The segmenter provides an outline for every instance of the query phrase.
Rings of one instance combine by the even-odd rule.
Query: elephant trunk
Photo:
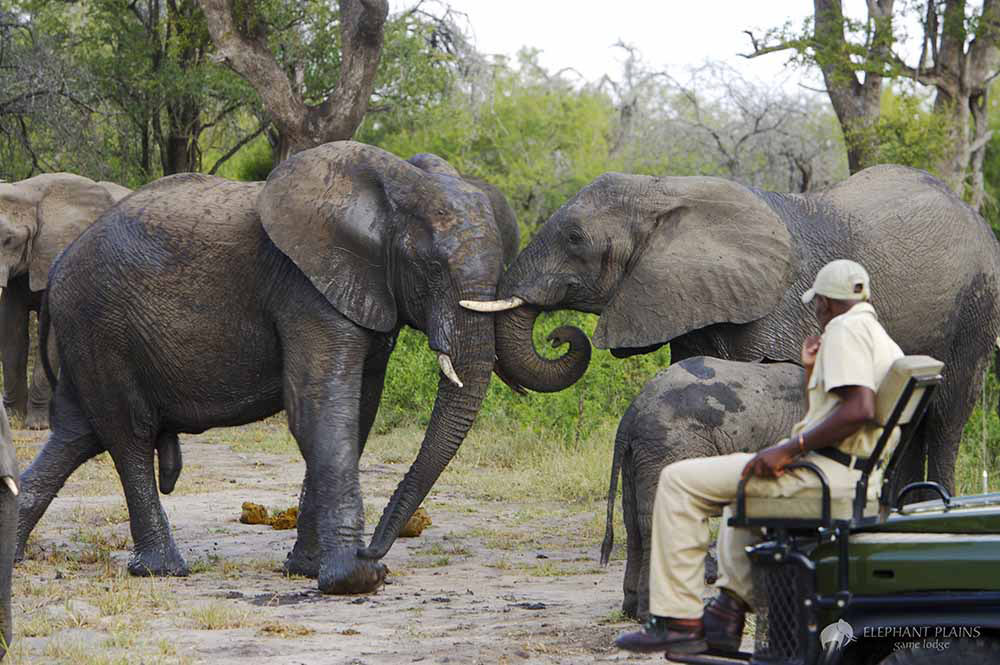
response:
[[[18,487],[17,483],[18,473],[17,463],[12,434],[6,412],[0,403],[0,481],[0,548],[0,635],[3,639],[0,643],[0,659],[3,658],[10,646],[13,635],[13,620],[11,604],[12,574],[14,561],[18,540],[18,514],[17,501]]]
[[[461,386],[443,374],[439,381],[437,395],[428,427],[418,455],[390,499],[375,530],[369,547],[359,551],[359,556],[369,559],[379,559],[387,553],[401,530],[417,509],[463,442],[480,408],[486,393],[493,367],[494,347],[493,321],[490,315],[465,312],[458,316],[461,339],[454,340],[457,344],[452,355],[454,373],[460,380]]]
[[[3,640],[0,644],[0,660],[4,657],[11,644],[13,633],[13,618],[11,604],[12,571],[17,540],[17,504],[15,495],[5,486],[0,488],[0,628]]]
[[[566,326],[557,328],[548,337],[555,347],[568,343],[570,349],[558,359],[548,359],[539,355],[533,344],[533,327],[540,310],[534,306],[526,305],[497,315],[496,324],[496,345],[498,365],[505,377],[515,384],[539,392],[556,392],[571,386],[581,377],[588,367],[591,355],[591,346],[585,334],[577,328]]]

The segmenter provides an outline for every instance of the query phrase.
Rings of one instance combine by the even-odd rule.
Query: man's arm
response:
[[[743,477],[750,475],[770,478],[782,476],[784,467],[793,462],[802,452],[834,445],[857,432],[862,427],[875,418],[875,393],[870,388],[862,386],[843,386],[833,390],[843,400],[829,415],[813,427],[803,432],[792,439],[787,439],[760,452],[747,464],[743,471]]]

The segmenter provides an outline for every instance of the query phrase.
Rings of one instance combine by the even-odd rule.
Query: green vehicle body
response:
[[[850,599],[844,608],[833,607],[820,610],[817,624],[820,629],[844,619],[853,629],[857,640],[835,655],[815,661],[824,665],[877,663],[906,644],[943,645],[955,640],[1000,637],[1000,493],[950,498],[948,506],[941,500],[909,505],[899,512],[893,512],[884,523],[853,531],[848,546]],[[808,556],[815,564],[818,596],[834,597],[838,590],[838,548],[835,543],[823,543]]]
[[[875,595],[935,591],[1000,591],[1000,493],[952,498],[950,508],[946,509],[941,500],[907,506],[904,513],[893,513],[884,524],[856,530],[850,538],[850,591],[856,595]],[[837,548],[831,544],[823,544],[810,557],[817,565],[817,587],[820,594],[832,594],[836,589]]]

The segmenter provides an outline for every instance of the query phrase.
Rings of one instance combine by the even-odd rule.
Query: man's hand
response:
[[[821,338],[818,336],[812,335],[805,338],[802,345],[801,352],[801,361],[803,366],[807,369],[812,369],[815,364],[816,358],[820,348]]]
[[[797,449],[790,440],[786,439],[757,453],[754,458],[749,461],[742,471],[741,479],[751,476],[766,478],[777,478],[784,474],[784,468],[793,462],[796,457]]]

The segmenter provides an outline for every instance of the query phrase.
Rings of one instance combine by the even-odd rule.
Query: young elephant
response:
[[[109,182],[96,182],[87,178],[67,173],[49,173],[13,183],[0,183],[0,287],[3,291],[0,301],[0,342],[4,381],[4,403],[11,413],[25,418],[25,425],[32,430],[48,428],[48,408],[52,392],[40,362],[36,361],[29,392],[27,372],[29,353],[29,313],[39,309],[49,270],[56,256],[117,201],[129,194],[131,190]]]
[[[174,175],[147,185],[107,212],[59,257],[50,274],[47,310],[57,337],[62,370],[54,398],[52,434],[22,478],[18,541],[19,550],[66,478],[82,463],[105,448],[111,454],[125,491],[134,549],[128,568],[133,575],[186,575],[187,567],[173,540],[155,483],[153,456],[159,454],[161,491],[169,492],[181,467],[177,435],[256,421],[283,409],[306,464],[296,543],[286,563],[287,571],[317,578],[321,592],[356,593],[374,590],[386,575],[381,559],[457,450],[477,414],[489,383],[495,357],[492,317],[463,308],[461,302],[493,300],[502,265],[502,241],[488,194],[466,181],[442,160],[425,158],[417,166],[372,146],[338,141],[300,152],[279,165],[264,183],[243,183],[197,174]],[[367,549],[362,542],[364,525],[358,463],[378,407],[390,352],[403,324],[424,331],[441,369],[437,397],[420,452],[388,503]]]
[[[648,584],[653,507],[660,471],[669,464],[682,459],[756,451],[780,440],[805,413],[804,369],[791,363],[769,364],[740,362],[697,356],[677,363],[658,373],[632,402],[621,420],[616,436],[608,500],[607,524],[602,551],[602,563],[606,564],[613,545],[613,515],[619,469],[622,475],[622,505],[627,537],[627,560],[623,589],[624,595],[622,611],[629,616],[644,619],[648,614],[649,591]]]

